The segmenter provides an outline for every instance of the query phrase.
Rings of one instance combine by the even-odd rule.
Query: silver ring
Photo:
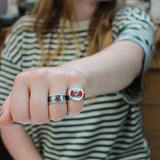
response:
[[[49,95],[48,98],[48,103],[58,103],[67,102],[68,98],[67,99],[67,95]]]
[[[84,99],[85,96],[84,91],[81,87],[77,86],[74,86],[70,88],[68,92],[68,97],[72,100],[76,101],[80,101],[80,100]]]

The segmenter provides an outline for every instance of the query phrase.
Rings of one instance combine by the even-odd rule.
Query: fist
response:
[[[4,103],[2,107],[2,114],[0,120],[0,125],[5,126],[10,125],[13,121],[21,123],[27,123],[42,124],[47,122],[51,120],[55,121],[59,121],[65,118],[66,114],[72,115],[76,115],[80,113],[83,107],[83,100],[75,101],[69,98],[68,101],[60,102],[48,103],[48,96],[53,95],[67,95],[69,89],[73,86],[78,86],[84,90],[85,90],[86,84],[85,80],[81,73],[70,68],[57,67],[55,68],[40,68],[24,72],[22,72],[16,76],[13,86],[13,88],[10,94]],[[79,92],[78,94],[83,94]]]

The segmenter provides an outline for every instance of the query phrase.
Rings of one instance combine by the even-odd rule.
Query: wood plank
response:
[[[155,106],[151,106],[141,105],[141,110],[143,121],[143,128],[145,132],[150,133],[154,133],[154,135],[159,135],[160,137],[160,107]],[[159,142],[160,144],[160,141]]]
[[[159,57],[153,57],[150,67],[150,69],[160,69],[160,61],[159,59],[158,61]]]
[[[152,106],[141,105],[141,110],[143,121],[143,132],[149,146],[151,151],[151,160],[160,160],[160,107],[155,106],[151,105]]]
[[[160,160],[160,135],[158,136],[153,135],[149,135],[144,133],[144,135],[150,148],[150,151],[151,155],[150,153],[151,160],[155,159]]]
[[[151,69],[145,74],[144,79],[144,93],[145,99],[143,103],[144,104],[149,105],[147,104],[154,105],[159,105],[160,107],[160,70],[153,70]]]

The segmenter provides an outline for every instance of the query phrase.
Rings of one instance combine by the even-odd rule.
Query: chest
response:
[[[43,38],[40,43],[35,33],[25,33],[24,35],[23,44],[22,49],[23,47],[22,53],[23,51],[22,70],[24,71],[29,69],[38,67],[40,64],[40,59],[45,55],[46,57],[46,55],[51,57],[51,61],[50,65],[54,67],[76,59],[78,58],[85,57],[87,54],[88,44],[89,42],[88,33],[85,29],[80,31],[76,31],[74,35],[70,32],[66,32],[63,36],[58,37],[57,35],[53,33],[49,33],[44,35]]]

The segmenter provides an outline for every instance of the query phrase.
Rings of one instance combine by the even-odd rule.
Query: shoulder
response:
[[[35,20],[35,16],[29,15],[25,16],[24,16],[19,19],[11,28],[11,32],[14,33],[19,33],[25,31],[29,30],[27,31],[33,31],[33,28]]]
[[[151,18],[146,12],[141,10],[141,9],[133,7],[125,7],[116,11],[113,20],[112,25],[113,39],[115,40],[119,38],[121,35],[121,39],[129,35],[133,40],[133,38],[148,39],[147,41],[147,43],[149,39],[152,43],[153,45],[154,40],[154,36],[156,32],[156,28]]]
[[[118,9],[115,13],[113,21],[113,26],[120,26],[118,27],[122,26],[132,23],[147,24],[154,28],[154,25],[151,18],[150,17],[146,12],[138,8],[134,7],[123,7],[125,8]]]
[[[117,9],[117,11],[115,13],[115,17],[113,18],[118,18],[118,17],[122,18],[126,18],[126,17],[130,18],[134,18],[138,20],[139,18],[142,19],[148,19],[149,20],[150,19],[147,13],[144,11],[138,8],[134,7],[122,7],[124,8]]]
[[[24,37],[24,33],[34,33],[34,26],[35,16],[32,16],[29,15],[21,17],[13,26],[12,24],[12,27],[10,29],[5,41],[5,45],[10,42],[13,42],[17,40],[18,41],[22,43],[23,37]]]
[[[143,13],[147,13],[142,10],[136,7],[126,6],[127,7],[123,7],[116,10],[116,14],[114,15],[132,15],[132,17],[134,13],[135,14],[141,15]]]
[[[4,46],[3,49],[2,54],[1,54],[4,58],[9,59],[12,61],[13,57],[15,57],[15,55],[19,56],[22,50],[24,38],[27,32],[27,35],[29,32],[33,33],[34,31],[33,27],[34,23],[34,19],[36,19],[32,16],[25,16],[21,18],[11,27],[9,32],[5,40]]]

